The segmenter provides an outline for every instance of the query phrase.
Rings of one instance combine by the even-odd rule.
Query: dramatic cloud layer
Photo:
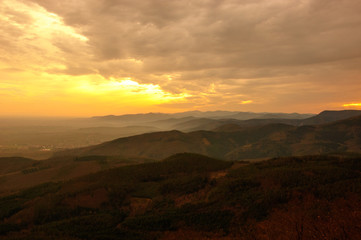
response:
[[[0,66],[2,74],[0,85],[0,97],[4,102],[18,100],[18,107],[27,100],[35,105],[40,104],[40,99],[49,100],[66,115],[66,101],[71,105],[81,107],[92,99],[96,105],[103,106],[103,110],[92,108],[97,113],[120,113],[130,111],[172,111],[192,109],[211,110],[220,109],[258,111],[316,112],[326,108],[359,107],[361,87],[361,1],[357,0],[135,0],[3,0],[0,4]],[[90,109],[79,114],[92,115]],[[41,113],[49,108],[37,107]],[[17,99],[23,94],[23,100]],[[62,103],[63,98],[69,99]]]

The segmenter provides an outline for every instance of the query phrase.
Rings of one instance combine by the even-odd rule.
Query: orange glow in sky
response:
[[[86,116],[154,112],[175,112],[197,110],[205,111],[226,110],[232,111],[316,113],[327,109],[360,108],[359,97],[361,90],[361,49],[359,45],[361,41],[361,5],[358,0],[342,1],[327,1],[320,3],[316,0],[295,1],[261,0],[251,4],[241,1],[221,1],[217,4],[211,4],[212,1],[158,1],[156,5],[150,0],[116,1],[76,0],[49,1],[45,0],[0,0],[0,116]]]
[[[11,57],[6,48],[0,49],[0,55],[2,52],[4,57],[0,57],[0,94],[1,110],[0,115],[43,116],[87,116],[116,113],[132,113],[162,110],[157,105],[169,102],[181,100],[191,95],[185,93],[173,94],[162,90],[158,84],[141,84],[131,78],[105,78],[99,74],[95,73],[76,75],[67,74],[64,72],[67,68],[64,61],[67,56],[61,53],[61,40],[68,41],[77,48],[79,59],[72,59],[81,63],[81,57],[90,58],[92,56],[81,56],[86,52],[88,38],[79,33],[70,26],[66,26],[62,18],[55,14],[47,11],[38,5],[14,0],[5,0],[1,2],[3,11],[0,15],[0,25],[7,25],[15,31],[21,31],[22,35],[21,39],[13,42],[18,45],[16,51]],[[26,15],[28,22],[19,22],[14,16],[19,13]],[[128,64],[139,65],[141,61],[134,59],[128,59]],[[10,11],[14,10],[14,14],[7,14],[6,10]],[[55,43],[55,38],[64,38]]]
[[[240,104],[249,104],[254,102],[251,100],[245,100],[240,102],[242,103]]]
[[[361,103],[349,103],[347,104],[343,104],[344,107],[361,107]]]

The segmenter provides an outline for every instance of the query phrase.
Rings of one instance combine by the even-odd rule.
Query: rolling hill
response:
[[[135,114],[117,115],[100,116],[96,116],[91,119],[98,121],[103,121],[136,122],[149,122],[154,121],[165,120],[171,118],[181,118],[192,117],[197,118],[220,119],[232,119],[243,120],[252,119],[259,118],[257,119],[274,118],[299,119],[303,119],[308,118],[314,116],[314,114],[285,113],[265,113],[243,112],[219,111],[208,111],[204,112],[198,111],[187,111],[189,112],[171,113],[155,113]]]
[[[22,170],[22,169],[30,167],[37,163],[37,161],[28,158],[18,157],[1,157],[0,160],[0,175],[8,174],[14,172]]]
[[[91,239],[95,240],[126,239],[161,240],[182,239],[216,240],[239,239],[249,240],[258,239],[357,239],[361,233],[361,173],[361,159],[337,156],[309,156],[271,159],[267,161],[252,164],[223,161],[196,154],[177,154],[158,162],[128,166],[110,169],[64,182],[43,184],[0,199],[0,239],[13,240],[17,239],[28,240],[33,239],[76,240]]]
[[[65,151],[57,153],[58,156],[70,156],[105,155],[126,157],[138,157],[156,159],[161,159],[176,153],[187,152],[191,152],[231,160],[262,158],[282,156],[287,156],[311,154],[322,154],[334,152],[361,152],[361,116],[326,124],[311,126],[292,126],[284,124],[271,124],[257,127],[239,128],[237,126],[235,131],[230,131],[229,127],[226,131],[198,131],[187,133],[176,131],[157,132],[118,139],[98,145]]]
[[[340,111],[324,111],[316,115],[306,114],[299,114],[295,113],[291,114],[281,113],[254,113],[242,112],[234,114],[216,115],[212,112],[208,113],[200,114],[191,117],[177,118],[173,118],[152,122],[147,124],[166,130],[177,130],[187,132],[206,130],[208,131],[217,129],[227,124],[235,124],[244,127],[255,127],[270,124],[278,124],[278,123],[291,125],[295,126],[314,125],[324,124],[361,115],[361,111],[357,110],[344,110]]]
[[[263,113],[216,111],[206,112],[192,111],[182,113],[166,114],[162,113],[132,114],[117,116],[114,115],[90,118],[68,119],[57,118],[51,119],[23,119],[19,118],[9,119],[0,118],[0,157],[19,156],[42,160],[50,157],[54,151],[62,149],[83,147],[98,144],[118,138],[159,131],[167,131],[176,130],[184,132],[191,132],[204,130],[209,131],[222,131],[223,126],[232,124],[240,126],[238,129],[260,127],[269,124],[286,124],[296,126],[323,124],[337,120],[341,120],[354,115],[361,114],[361,111],[325,111],[316,116],[307,114]]]
[[[8,195],[10,193],[16,192],[22,189],[51,181],[63,181],[88,174],[111,168],[142,163],[150,161],[149,159],[142,159],[138,158],[134,159],[126,159],[118,157],[96,156],[75,157],[69,156],[71,157],[57,157],[44,160],[36,160],[18,157],[12,157],[0,158],[0,196]]]
[[[160,239],[164,240],[181,239],[219,240],[238,239],[357,239],[361,234],[361,180],[361,117],[358,111],[326,111],[307,119],[254,119],[242,121],[233,119],[214,119],[190,117],[157,119],[170,126],[174,124],[189,129],[205,128],[210,129],[189,132],[173,131],[155,132],[120,138],[97,145],[58,152],[54,157],[41,161],[17,157],[0,159],[0,239],[16,240],[45,239],[63,240],[144,239]],[[91,127],[77,130],[81,132],[106,132],[112,135],[114,127]],[[213,117],[220,113],[211,113]]]
[[[327,110],[309,118],[303,119],[300,124],[303,125],[315,125],[328,123],[336,121],[342,120],[353,117],[360,116],[361,114],[361,110],[349,110],[333,111]]]
[[[197,130],[211,130],[211,129],[230,122],[237,122],[241,124],[244,120],[259,119],[272,119],[272,122],[278,122],[282,119],[289,120],[290,123],[293,120],[300,120],[312,117],[314,114],[284,113],[264,113],[242,112],[218,111],[209,111],[205,112],[197,111],[188,111],[190,112],[185,112],[169,114],[161,113],[131,114],[115,116],[116,115],[102,116],[97,116],[90,119],[96,122],[106,124],[112,123],[115,124],[123,124],[124,127],[128,124],[137,124],[147,126],[152,126],[168,130],[192,131]],[[278,118],[278,121],[273,120]]]

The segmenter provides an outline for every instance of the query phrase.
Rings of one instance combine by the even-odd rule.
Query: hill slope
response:
[[[139,239],[198,239],[202,240],[223,239],[357,239],[361,234],[361,184],[361,159],[329,156],[316,156],[281,158],[254,164],[242,164],[222,161],[194,154],[179,154],[159,162],[117,168],[82,177],[65,183],[47,183],[6,198],[0,198],[0,239],[39,239],[70,240]]]
[[[328,124],[313,126],[302,126],[298,127],[282,124],[272,124],[258,127],[246,128],[235,128],[235,131],[230,131],[229,127],[224,131],[212,132],[214,131],[199,131],[188,133],[183,133],[178,131],[160,132],[140,135],[118,139],[98,145],[84,148],[71,150],[58,153],[60,155],[73,155],[77,156],[96,155],[104,155],[128,157],[139,157],[155,159],[161,159],[176,153],[187,152],[192,152],[225,159],[234,160],[248,158],[258,158],[312,154],[321,154],[335,152],[361,152],[361,116],[356,117]]]
[[[0,160],[0,175],[7,174],[13,172],[19,171],[25,168],[31,167],[32,166],[38,162],[36,161],[28,158],[18,157],[1,157]]]
[[[361,116],[361,110],[348,110],[336,111],[332,111],[326,110],[328,111],[324,111],[317,115],[303,120],[301,122],[302,125],[315,125],[328,123],[336,121],[342,120],[353,117],[360,116]]]
[[[13,193],[25,188],[31,187],[43,183],[51,181],[62,181],[107,169],[122,166],[146,162],[150,160],[137,158],[138,159],[126,159],[118,157],[100,156],[93,156],[75,157],[69,156],[71,157],[64,157],[52,158],[45,160],[35,160],[17,157],[0,158],[0,196],[8,195],[9,193]]]

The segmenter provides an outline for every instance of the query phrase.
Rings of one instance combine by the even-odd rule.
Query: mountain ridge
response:
[[[311,154],[320,153],[328,153],[331,151],[361,151],[357,145],[361,138],[361,126],[360,122],[361,116],[357,116],[349,119],[336,121],[332,124],[293,126],[279,123],[246,128],[241,128],[236,131],[205,131],[203,130],[186,133],[177,130],[151,133],[116,139],[99,145],[76,149],[57,153],[68,155],[102,155],[106,154],[125,157],[144,157],[158,159],[164,158],[170,155],[181,152],[191,152],[196,153],[233,160],[244,158],[255,158],[270,157]]]

